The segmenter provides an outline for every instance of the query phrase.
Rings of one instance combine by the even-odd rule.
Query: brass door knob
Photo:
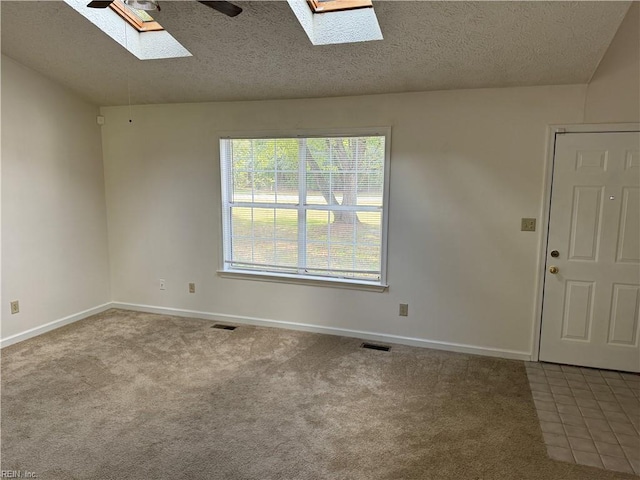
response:
[[[549,271],[549,272],[553,274],[557,274],[559,270],[558,267],[554,266],[550,266]]]

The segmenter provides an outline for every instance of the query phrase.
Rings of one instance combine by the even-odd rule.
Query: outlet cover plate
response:
[[[11,310],[11,314],[15,314],[19,313],[19,301],[12,301],[11,303],[10,301]]]

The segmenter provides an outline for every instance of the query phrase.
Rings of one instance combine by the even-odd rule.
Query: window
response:
[[[313,45],[322,45],[339,44],[382,40],[383,36],[371,0],[287,0],[296,17]]]
[[[371,0],[308,0],[309,5],[314,13],[323,13],[333,11],[349,10],[363,8],[370,8],[373,6]]]
[[[385,280],[387,191],[389,131],[358,132],[354,135],[286,136],[251,138],[225,138],[220,140],[222,184],[224,271],[378,285],[384,285]]]
[[[157,31],[161,31],[165,29],[151,17],[146,11],[133,8],[128,6],[121,0],[115,0],[108,6],[112,9],[134,28],[139,32]]]
[[[65,4],[81,15],[133,55],[140,60],[160,59],[190,57],[191,53],[187,50],[170,34],[158,24],[145,12],[127,7],[122,0],[111,1],[110,8],[90,8],[87,0],[64,0]]]

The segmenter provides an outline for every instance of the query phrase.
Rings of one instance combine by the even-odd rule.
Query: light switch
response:
[[[536,219],[534,218],[522,218],[521,221],[521,231],[532,231],[532,232],[536,230]]]

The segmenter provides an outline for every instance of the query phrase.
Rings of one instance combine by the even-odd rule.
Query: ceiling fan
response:
[[[227,1],[204,1],[196,0],[200,3],[230,17],[234,17],[238,15],[242,12],[243,9]],[[156,0],[148,0],[126,1],[125,2],[136,8],[144,10],[150,9],[151,10],[159,8]],[[91,8],[106,8],[115,0],[95,0],[90,2],[87,6]]]

